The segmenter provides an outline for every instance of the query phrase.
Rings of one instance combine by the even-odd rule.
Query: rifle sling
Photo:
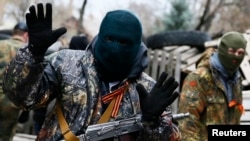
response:
[[[112,112],[115,104],[115,99],[113,99],[110,103],[105,111],[102,115],[97,123],[99,124],[102,123],[108,122],[110,118]]]
[[[122,95],[120,96],[118,96],[112,99],[112,100],[105,111],[100,118],[98,122],[98,124],[108,122],[113,112],[114,108],[115,107],[117,113],[117,107],[118,109],[120,108],[115,106],[119,105],[118,106],[120,105],[121,98],[122,100],[123,95],[127,89],[128,87],[128,82],[126,82],[124,86],[118,89],[113,93],[117,93]],[[65,140],[68,141],[79,141],[79,137],[78,139],[71,131],[68,125],[68,124],[65,119],[61,109],[59,101],[58,103],[57,101],[56,110],[59,122],[59,124],[60,128]],[[118,103],[117,101],[118,98]]]
[[[56,107],[56,111],[58,118],[59,124],[61,131],[61,132],[64,137],[65,141],[79,141],[79,137],[78,139],[74,134],[75,133],[72,133],[68,125],[68,124],[65,119],[60,106],[59,102],[58,101]]]
[[[105,103],[109,102],[110,99],[111,101],[107,108],[100,118],[98,122],[97,122],[98,124],[108,122],[110,118],[111,117],[115,117],[117,115],[121,101],[123,97],[123,96],[127,90],[129,85],[128,81],[127,80],[124,84],[124,85],[110,93],[102,97],[102,101]]]
[[[65,119],[60,106],[59,102],[57,102],[56,109],[56,111],[58,118],[60,129],[63,135],[65,140],[68,141],[79,141],[79,137],[78,139],[77,136],[74,135],[74,133],[72,133],[70,129],[66,120]],[[107,122],[110,118],[110,116],[112,112],[113,108],[115,104],[115,99],[113,99],[110,103],[108,107],[105,111],[104,113],[99,120],[98,123],[103,123]]]
[[[56,109],[57,114],[59,122],[59,125],[62,133],[64,137],[65,141],[80,141],[78,137],[73,134],[75,133],[72,133],[68,125],[66,120],[65,119],[60,106],[59,102],[57,102]],[[113,108],[115,104],[115,99],[113,99],[110,103],[108,107],[104,113],[99,120],[98,123],[104,123],[108,121],[112,112]],[[134,140],[130,135],[126,134],[124,135],[119,136],[119,139],[122,141],[134,141]]]

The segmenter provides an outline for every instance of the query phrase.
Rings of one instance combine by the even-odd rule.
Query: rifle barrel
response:
[[[176,120],[182,119],[188,117],[189,117],[190,113],[189,112],[185,113],[173,114],[173,119]]]

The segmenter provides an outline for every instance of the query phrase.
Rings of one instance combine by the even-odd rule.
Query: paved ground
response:
[[[35,141],[36,136],[35,135],[31,135],[27,134],[17,133],[14,137],[13,141]]]

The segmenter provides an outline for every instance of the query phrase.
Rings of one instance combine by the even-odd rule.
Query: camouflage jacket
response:
[[[1,47],[0,52],[0,82],[2,85],[3,75],[5,68],[7,65],[16,54],[16,51],[21,47],[25,45],[23,41],[16,36],[17,37],[9,38],[11,39],[1,40],[0,43],[0,49]]]
[[[24,46],[24,44],[22,40],[16,36],[9,39],[1,40],[0,43],[0,141],[3,141],[12,140],[16,132],[16,127],[18,120],[19,109],[16,108],[8,99],[3,93],[2,87],[3,77],[4,72],[6,67],[11,60],[11,59],[15,57],[16,53],[16,52],[20,47]]]
[[[197,65],[197,69],[187,75],[183,83],[180,99],[178,107],[179,112],[190,112],[190,117],[183,119],[179,121],[179,128],[182,135],[182,141],[207,141],[207,125],[220,124],[240,124],[240,118],[244,109],[242,105],[242,92],[241,81],[242,79],[240,75],[237,76],[237,80],[236,84],[232,86],[234,99],[230,102],[227,100],[226,91],[223,85],[218,76],[218,72],[211,65],[209,59],[214,50],[213,49],[205,52]]]
[[[85,51],[64,49],[48,56],[49,60],[39,63],[35,63],[34,59],[29,51],[27,47],[26,47],[19,50],[15,59],[12,60],[5,74],[4,91],[11,101],[23,109],[30,110],[42,106],[47,105],[53,98],[60,102],[64,117],[69,125],[72,132],[77,135],[84,134],[85,129],[89,125],[95,124],[100,117],[103,110],[100,98],[102,92],[105,91],[105,87],[97,75],[96,69],[94,65],[94,59],[92,53],[89,49]],[[136,83],[141,83],[149,91],[154,85],[156,81],[143,72],[135,81],[130,82],[129,88],[124,95],[116,119],[109,119],[113,120],[130,117],[141,113],[138,93],[137,92],[135,87]],[[43,126],[37,138],[37,140],[55,141],[63,139],[60,129],[56,112],[54,107],[46,118]],[[144,123],[145,127],[142,132],[146,139],[152,141],[169,140],[168,132],[176,131],[174,124],[169,125],[161,124],[159,127],[149,131],[147,127],[148,123]]]

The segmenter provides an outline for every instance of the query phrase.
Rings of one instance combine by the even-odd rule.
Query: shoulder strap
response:
[[[116,117],[119,110],[119,108],[121,101],[123,97],[123,96],[127,90],[129,85],[130,84],[126,81],[124,85],[110,93],[102,97],[102,101],[103,103],[107,103],[110,102],[109,106],[107,108],[103,114],[100,118],[98,122],[97,122],[98,124],[108,122],[111,116],[112,117]]]
[[[56,110],[58,118],[58,120],[62,135],[63,135],[65,140],[68,141],[79,141],[79,137],[78,139],[74,134],[75,133],[72,133],[68,125],[68,124],[65,119],[60,106],[59,102],[57,102],[56,106]]]
[[[102,123],[108,122],[110,118],[111,114],[115,104],[115,99],[113,99],[110,103],[109,105],[105,111],[102,115],[97,123],[99,124]]]

